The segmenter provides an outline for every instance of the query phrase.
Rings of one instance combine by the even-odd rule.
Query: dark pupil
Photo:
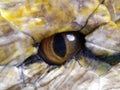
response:
[[[66,52],[66,47],[64,37],[60,34],[56,34],[58,35],[55,35],[53,42],[53,47],[54,51],[58,56],[63,57],[65,56]]]

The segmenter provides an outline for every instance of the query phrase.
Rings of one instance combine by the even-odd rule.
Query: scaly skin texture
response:
[[[43,39],[55,34],[68,31],[76,31],[78,30],[87,36],[85,37],[86,41],[85,46],[90,49],[96,56],[106,55],[107,56],[116,54],[120,52],[120,6],[119,7],[120,0],[53,0],[1,0],[0,3],[0,62],[0,90],[36,90],[34,89],[43,90],[64,90],[62,89],[69,90],[109,90],[113,89],[120,90],[120,72],[119,67],[120,69],[120,65],[119,63],[114,66],[110,66],[110,65],[104,62],[91,59],[85,56],[83,56],[76,61],[74,59],[68,62],[61,66],[54,69],[50,66],[44,62],[40,62],[31,64],[30,65],[17,67],[19,65],[28,57],[32,55],[37,53],[37,48],[33,47],[34,42],[39,42]]]

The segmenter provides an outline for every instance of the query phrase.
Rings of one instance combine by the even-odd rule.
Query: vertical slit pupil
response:
[[[64,38],[61,34],[58,34],[54,36],[53,45],[54,52],[59,56],[62,57],[64,57],[66,53],[66,46]]]

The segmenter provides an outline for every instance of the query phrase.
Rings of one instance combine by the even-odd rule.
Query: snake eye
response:
[[[40,43],[38,54],[48,63],[51,64],[55,64],[59,65],[62,64],[71,57],[75,55],[78,51],[82,49],[83,43],[84,42],[83,38],[84,36],[78,32],[66,32],[64,33],[60,33],[52,36],[41,41],[41,45]]]

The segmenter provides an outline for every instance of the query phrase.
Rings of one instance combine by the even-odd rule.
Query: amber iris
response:
[[[63,32],[65,33],[60,33],[52,36],[41,41],[39,48],[39,52],[38,53],[47,63],[51,64],[55,64],[60,65],[62,64],[67,60],[73,56],[79,51],[81,50],[83,46],[83,43],[84,39],[83,41],[84,36],[78,32]]]

